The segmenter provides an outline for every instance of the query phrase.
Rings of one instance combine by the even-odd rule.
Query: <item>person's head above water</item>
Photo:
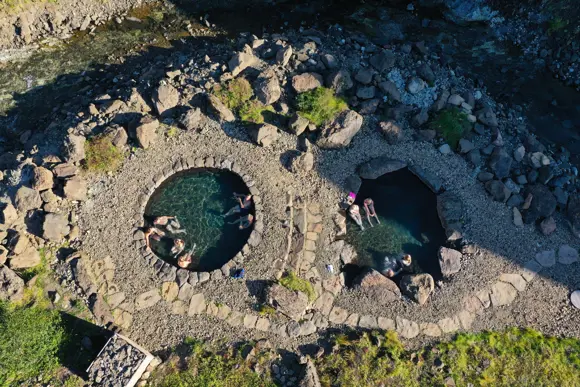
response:
[[[364,204],[366,205],[370,205],[373,204],[373,200],[371,198],[367,198],[364,200]]]
[[[178,247],[183,247],[185,245],[185,241],[182,239],[177,238],[177,239],[174,240],[174,245]]]
[[[386,277],[390,278],[394,277],[395,273],[394,273],[393,269],[389,269],[387,270],[383,273]]]
[[[406,266],[407,266],[411,265],[412,261],[412,258],[410,254],[404,254],[401,261]]]

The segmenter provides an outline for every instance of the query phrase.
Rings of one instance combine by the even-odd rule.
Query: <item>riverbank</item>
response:
[[[116,0],[112,1],[92,0],[47,0],[25,1],[16,0],[4,3],[0,8],[0,50],[21,48],[43,39],[50,37],[65,39],[71,36],[74,31],[90,31],[114,17],[123,16],[128,10],[146,4],[149,0]]]

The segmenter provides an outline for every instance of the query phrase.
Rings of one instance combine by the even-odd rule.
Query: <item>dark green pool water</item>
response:
[[[413,261],[410,272],[419,273],[429,273],[436,279],[441,277],[437,254],[439,247],[444,245],[446,238],[436,210],[436,195],[406,168],[395,172],[384,175],[375,180],[364,180],[358,193],[356,203],[361,209],[365,230],[363,231],[349,218],[347,225],[347,235],[346,240],[355,247],[358,255],[358,261],[354,264],[380,269],[382,260],[386,255],[393,256],[404,252],[412,255]],[[365,198],[373,199],[381,224],[377,225],[375,220],[371,220],[375,226],[371,228],[364,214],[364,207],[363,202]]]
[[[249,192],[242,179],[237,175],[229,171],[206,169],[198,169],[179,173],[165,181],[156,191],[150,199],[145,211],[146,222],[157,216],[177,216],[181,226],[188,233],[175,235],[185,241],[185,251],[190,250],[196,244],[194,264],[191,269],[195,271],[209,271],[217,269],[230,260],[242,249],[248,239],[252,229],[239,230],[237,225],[231,225],[227,223],[239,219],[240,215],[233,215],[225,218],[221,215],[237,204],[233,197],[234,193],[245,194]],[[176,261],[169,252],[172,242],[171,238],[165,238],[158,242],[152,240],[152,249],[159,256],[172,264],[177,265]]]

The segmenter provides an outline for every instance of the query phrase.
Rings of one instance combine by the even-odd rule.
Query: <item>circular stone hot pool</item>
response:
[[[249,239],[253,226],[243,230],[239,230],[239,224],[229,224],[250,213],[255,216],[254,207],[247,211],[226,217],[223,216],[230,209],[238,204],[233,194],[249,194],[249,190],[240,176],[228,170],[202,168],[179,172],[168,178],[158,187],[150,198],[145,209],[145,223],[151,225],[154,218],[161,216],[176,216],[181,226],[186,232],[173,235],[169,232],[166,237],[158,241],[151,239],[151,249],[158,257],[177,267],[177,260],[170,252],[174,237],[185,240],[185,251],[190,251],[195,244],[193,263],[189,269],[195,271],[211,271],[220,268],[240,251]]]

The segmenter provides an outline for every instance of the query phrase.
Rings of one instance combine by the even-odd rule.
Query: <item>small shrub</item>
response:
[[[318,126],[333,119],[341,112],[349,108],[344,100],[335,96],[333,90],[326,88],[321,87],[298,95],[296,103],[297,103],[297,109],[299,114]]]
[[[258,311],[261,316],[270,316],[276,314],[276,309],[269,305],[263,304],[259,306],[259,311]]]
[[[264,112],[274,112],[274,109],[270,106],[265,106],[260,102],[256,100],[250,100],[245,103],[239,110],[240,119],[244,122],[258,124],[264,123]]]
[[[85,165],[88,170],[94,172],[105,172],[117,170],[122,163],[124,156],[122,150],[121,150],[113,145],[109,136],[104,135],[100,135],[86,141],[85,148],[86,155],[85,158]]]
[[[316,295],[314,289],[312,285],[309,281],[299,278],[294,272],[291,271],[286,273],[286,275],[279,280],[280,285],[294,291],[299,291],[305,293],[310,301],[314,301]]]
[[[469,130],[470,124],[465,113],[462,112],[455,108],[451,109],[448,109],[441,112],[432,123],[433,128],[439,132],[440,134],[451,147],[456,148],[464,133]]]
[[[225,85],[219,85],[214,89],[214,93],[227,107],[236,111],[240,109],[250,100],[253,95],[253,90],[249,82],[245,78],[242,77],[234,79]]]
[[[172,138],[176,137],[179,133],[179,128],[178,128],[174,126],[170,126],[167,131],[166,134],[166,135],[168,138]]]
[[[557,32],[563,29],[568,25],[567,21],[566,21],[560,17],[555,17],[548,22],[548,33],[551,34],[555,32]]]
[[[36,306],[28,307],[10,307],[0,304],[0,385],[4,386],[17,385],[27,385],[26,381],[32,378],[41,377],[48,380],[59,364],[57,354],[65,338],[59,313]]]

